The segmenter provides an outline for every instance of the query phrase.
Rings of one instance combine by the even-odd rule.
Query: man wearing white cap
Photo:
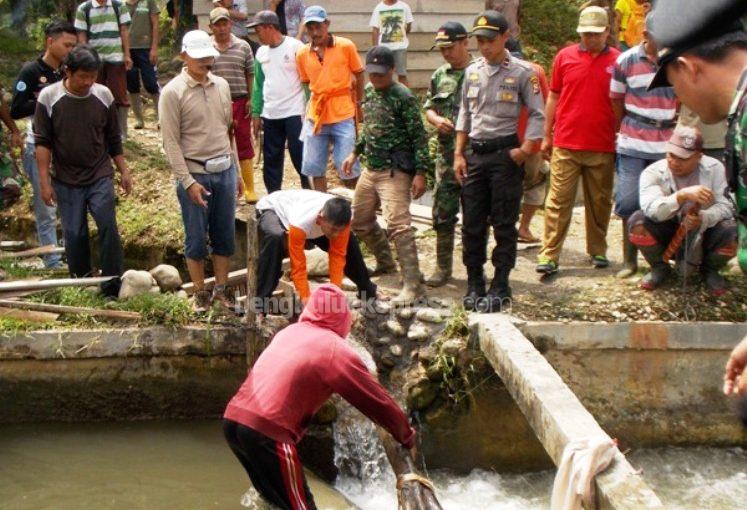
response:
[[[235,201],[242,191],[241,179],[237,179],[237,160],[233,138],[233,120],[230,88],[227,81],[210,72],[218,53],[209,35],[202,30],[193,30],[184,35],[181,55],[186,64],[181,73],[175,77],[164,87],[159,105],[159,116],[164,148],[177,180],[177,192],[185,228],[185,253],[189,274],[195,286],[195,311],[205,311],[214,300],[225,306],[229,305],[226,290],[229,261],[234,252],[234,229]],[[208,255],[208,233],[216,282],[212,296],[204,290],[204,260]]]
[[[675,254],[685,275],[691,269],[699,267],[706,287],[712,295],[718,296],[726,293],[726,283],[718,271],[736,254],[737,231],[732,203],[725,194],[727,183],[724,165],[719,161],[703,154],[703,143],[701,135],[697,128],[682,126],[676,128],[666,147],[667,157],[645,168],[640,178],[640,209],[629,218],[630,241],[639,248],[652,269],[641,281],[640,287],[649,291],[661,285],[671,273],[670,265],[662,258],[681,222],[686,227],[688,234],[680,254]]]

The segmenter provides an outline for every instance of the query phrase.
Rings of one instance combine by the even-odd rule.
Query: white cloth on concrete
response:
[[[615,443],[608,437],[594,437],[575,440],[567,444],[563,453],[554,482],[551,501],[551,510],[582,510],[582,503],[589,508],[593,508],[594,494],[594,479],[596,475],[606,469],[612,461],[617,450]]]

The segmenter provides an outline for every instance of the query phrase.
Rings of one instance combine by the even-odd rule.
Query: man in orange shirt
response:
[[[306,121],[301,136],[304,142],[302,174],[307,176],[315,190],[327,191],[326,173],[330,142],[333,146],[333,158],[339,177],[352,188],[361,172],[357,162],[351,174],[341,173],[342,163],[354,149],[356,138],[356,119],[361,120],[360,101],[363,96],[364,81],[363,76],[364,68],[355,45],[351,40],[330,34],[329,29],[330,22],[325,9],[319,6],[310,6],[305,10],[304,21],[310,42],[300,49],[296,57],[298,70],[302,83],[307,84],[311,92]],[[353,82],[356,90],[355,102],[351,93]]]
[[[350,203],[345,199],[313,190],[277,190],[262,198],[256,205],[258,216],[259,261],[255,310],[263,315],[273,309],[269,301],[282,273],[282,259],[289,255],[291,267],[291,278],[301,301],[305,304],[310,294],[304,248],[307,240],[329,254],[329,277],[332,284],[341,287],[344,273],[357,285],[359,297],[364,301],[377,297],[377,287],[371,281],[356,238],[349,230],[352,216]]]

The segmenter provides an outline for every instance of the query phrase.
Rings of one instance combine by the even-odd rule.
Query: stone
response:
[[[394,367],[396,365],[396,361],[390,353],[386,353],[381,356],[380,361],[381,365],[385,367],[390,368]]]
[[[328,276],[329,272],[329,257],[328,253],[318,248],[314,248],[313,250],[305,250],[306,259],[307,273],[309,277],[317,277]]]
[[[406,307],[399,310],[398,310],[397,314],[400,319],[405,320],[410,320],[415,314],[415,310],[410,307]]]
[[[350,279],[346,277],[344,278],[343,278],[341,286],[343,290],[348,291],[356,291],[357,287],[355,283],[350,280]]]
[[[161,264],[150,270],[150,274],[155,280],[157,284],[163,292],[173,292],[180,288],[183,282],[177,268],[171,265]]]
[[[418,310],[416,314],[416,318],[421,321],[436,324],[442,323],[444,320],[444,318],[440,311],[430,308],[423,308]]]
[[[426,378],[424,378],[416,382],[409,390],[407,398],[408,409],[421,411],[425,409],[434,401],[438,394],[439,390],[437,386],[433,382]]]
[[[430,345],[419,349],[418,354],[420,359],[422,363],[427,364],[431,364],[437,359],[438,355],[437,349]]]
[[[466,350],[467,346],[465,341],[461,339],[450,339],[443,342],[440,347],[440,352],[445,355],[453,357],[457,357],[461,351]]]
[[[389,349],[392,355],[398,357],[402,355],[403,351],[403,349],[401,345],[395,344],[396,345],[391,345]]]
[[[182,299],[188,299],[189,296],[188,296],[187,292],[183,290],[179,290],[174,294],[178,297]]]
[[[156,281],[150,273],[146,271],[128,270],[121,276],[121,287],[119,293],[119,299],[125,299],[150,292],[151,288],[157,285]]]
[[[376,339],[374,343],[381,346],[390,344],[392,340],[389,336],[385,336],[377,339]]]
[[[156,294],[160,294],[161,292],[161,288],[157,285],[155,285],[150,288],[149,293]]]
[[[397,336],[403,336],[407,333],[405,329],[397,320],[391,319],[386,322],[386,328],[392,335]]]
[[[412,341],[425,341],[431,336],[431,332],[428,328],[423,325],[418,323],[414,323],[410,328],[407,334],[408,339]]]
[[[426,375],[428,379],[435,382],[440,382],[443,378],[443,374],[441,369],[438,364],[432,364],[426,368]]]
[[[323,425],[326,424],[330,424],[336,421],[338,414],[335,404],[330,400],[326,400],[316,413],[313,418],[314,423]]]
[[[89,286],[84,288],[85,291],[91,294],[98,295],[96,294],[100,294],[101,290],[102,289],[98,286]]]

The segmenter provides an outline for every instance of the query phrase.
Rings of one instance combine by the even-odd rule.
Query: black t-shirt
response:
[[[36,58],[36,60],[26,63],[21,70],[15,83],[13,91],[13,96],[10,109],[10,114],[13,119],[20,119],[34,116],[38,96],[42,89],[49,85],[59,81],[63,78],[61,69],[56,70],[52,68],[43,61],[42,57]]]

